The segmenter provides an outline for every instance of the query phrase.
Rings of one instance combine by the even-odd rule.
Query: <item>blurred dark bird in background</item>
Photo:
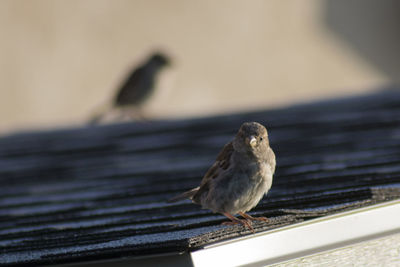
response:
[[[150,97],[154,91],[156,82],[157,74],[166,66],[170,65],[170,59],[164,54],[158,52],[152,54],[144,63],[137,67],[135,67],[129,76],[122,85],[115,96],[111,105],[109,105],[102,111],[93,116],[89,123],[94,124],[99,123],[107,113],[114,109],[120,109],[122,116],[127,116],[132,117],[143,118],[141,111],[143,105]]]
[[[135,69],[121,87],[115,98],[114,102],[114,106],[120,106],[141,105],[150,97],[154,90],[154,87],[156,76],[161,69],[165,66],[169,65],[169,59],[164,55],[160,53],[155,53],[148,59],[146,63]]]

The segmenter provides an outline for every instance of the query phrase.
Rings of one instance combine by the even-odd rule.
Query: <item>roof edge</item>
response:
[[[400,232],[400,200],[395,200],[358,209],[335,214],[280,228],[269,231],[235,239],[221,242],[207,246],[203,249],[192,252],[191,257],[194,266],[244,266],[272,264],[345,246]]]

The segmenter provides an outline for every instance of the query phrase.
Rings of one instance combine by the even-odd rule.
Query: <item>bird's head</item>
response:
[[[164,54],[159,52],[155,52],[157,53],[152,54],[149,60],[150,63],[160,67],[167,66],[171,64],[171,62],[169,58]]]
[[[242,124],[234,140],[233,144],[236,150],[240,152],[244,152],[254,154],[256,155],[261,153],[261,154],[265,153],[269,146],[268,133],[265,127],[259,123],[255,122],[247,122]]]

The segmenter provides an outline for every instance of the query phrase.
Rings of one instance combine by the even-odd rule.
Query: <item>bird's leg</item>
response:
[[[227,217],[232,221],[228,222],[224,222],[221,224],[226,225],[231,225],[240,224],[247,228],[254,233],[256,233],[255,232],[252,226],[251,227],[251,222],[247,220],[243,220],[239,219],[228,213],[223,213],[223,215]]]
[[[121,121],[126,121],[128,117],[128,119],[130,119],[127,115],[127,113],[126,108],[122,107],[119,107],[117,108],[115,113],[116,113],[114,117],[115,117],[114,120]]]
[[[268,222],[269,220],[268,218],[264,217],[253,217],[243,212],[239,212],[239,216],[240,215],[244,218],[251,221],[257,220],[255,221],[261,221]]]
[[[148,121],[148,118],[145,113],[143,108],[139,107],[135,110],[135,113],[130,115],[133,116],[133,115],[135,116],[137,120],[144,121]]]

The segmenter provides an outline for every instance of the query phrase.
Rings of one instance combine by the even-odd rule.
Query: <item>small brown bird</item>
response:
[[[243,123],[234,139],[225,146],[219,154],[215,162],[207,172],[203,178],[199,186],[180,195],[169,200],[169,202],[173,202],[188,198],[203,208],[212,210],[213,212],[223,214],[231,220],[230,222],[224,222],[225,225],[240,224],[255,232],[251,225],[251,220],[268,221],[266,217],[253,217],[245,213],[255,207],[262,198],[269,190],[272,184],[276,164],[275,155],[269,144],[268,134],[266,128],[262,125],[256,122],[247,122]],[[234,216],[237,213],[245,219],[239,219]]]

